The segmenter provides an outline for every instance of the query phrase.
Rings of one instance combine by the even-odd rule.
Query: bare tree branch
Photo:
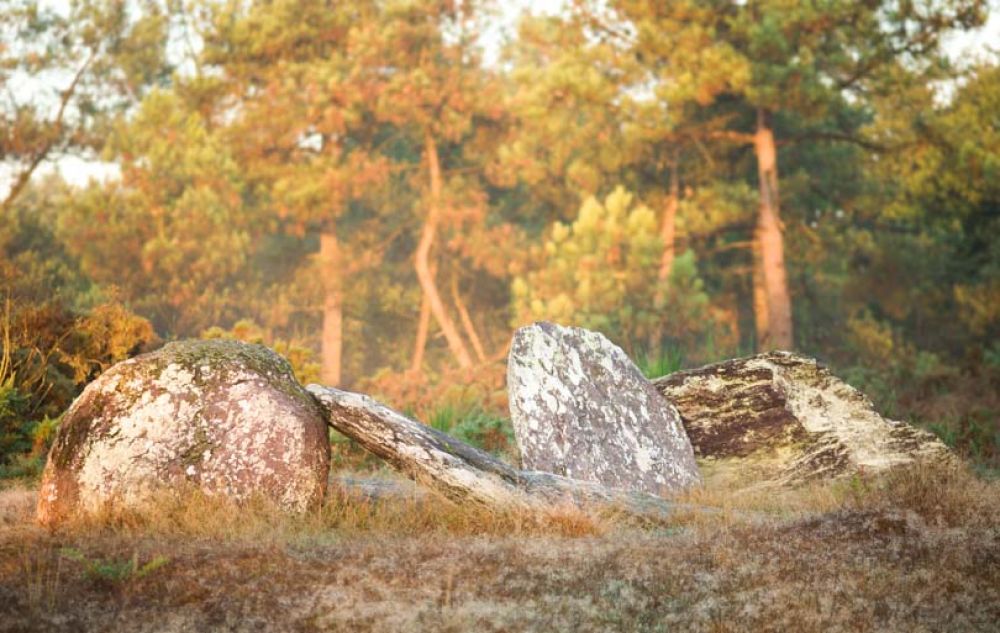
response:
[[[46,139],[31,158],[25,167],[17,176],[14,183],[0,206],[3,211],[8,211],[18,196],[27,184],[37,168],[49,155],[59,141],[67,106],[74,95],[80,82],[96,56],[96,50],[92,49],[88,57],[78,70],[67,88],[62,91],[59,106]]]

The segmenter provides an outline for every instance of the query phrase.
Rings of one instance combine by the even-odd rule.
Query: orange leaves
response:
[[[380,155],[373,155],[363,152],[353,152],[348,159],[348,170],[351,175],[350,184],[350,194],[356,198],[361,198],[372,189],[381,186],[389,176],[391,168],[391,161],[387,157]]]
[[[608,250],[605,256],[605,263],[611,266],[614,266],[618,264],[622,261],[622,252],[620,244],[616,243]]]
[[[319,124],[317,127],[324,132],[330,134],[342,134],[346,129],[346,119],[343,107],[338,104],[329,106],[323,109],[322,113],[319,117]]]

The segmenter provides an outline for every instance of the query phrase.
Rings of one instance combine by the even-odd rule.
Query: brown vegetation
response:
[[[370,394],[449,433],[498,453],[511,453],[503,359],[513,327],[544,318],[602,331],[642,363],[647,377],[778,346],[817,356],[875,401],[879,413],[931,429],[982,473],[1000,473],[1000,126],[1000,64],[994,53],[947,61],[949,40],[988,23],[989,0],[813,3],[575,0],[555,15],[524,15],[503,50],[481,51],[506,3],[443,0],[92,2],[0,2],[0,152],[7,175],[0,194],[0,630],[763,630],[997,630],[1000,617],[1000,485],[960,471],[923,470],[782,491],[728,489],[719,476],[681,501],[715,511],[685,511],[654,527],[567,510],[543,516],[469,509],[417,493],[374,500],[344,491],[314,513],[288,518],[259,501],[240,507],[190,495],[45,531],[32,523],[35,492],[9,479],[36,476],[63,411],[108,366],[168,339],[225,337],[263,342],[289,358],[301,383],[321,380]],[[69,156],[102,159],[119,175],[82,186],[40,174]],[[334,435],[334,472],[376,468],[372,455]],[[746,486],[747,469],[723,474]]]
[[[1000,486],[960,470],[924,469],[783,491],[699,489],[683,500],[719,509],[716,513],[680,513],[668,524],[645,527],[568,510],[547,516],[493,513],[456,506],[436,496],[404,493],[371,500],[342,488],[320,511],[296,517],[284,516],[260,501],[241,508],[195,495],[164,498],[142,511],[113,511],[48,532],[32,525],[33,492],[23,487],[0,491],[0,630],[247,630],[302,631],[333,630],[509,630],[884,631],[993,630],[1000,617]]]

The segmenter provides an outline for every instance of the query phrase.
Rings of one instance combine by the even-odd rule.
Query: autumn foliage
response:
[[[430,413],[438,405],[503,413],[503,360],[513,327],[538,318],[601,330],[639,359],[667,357],[688,365],[775,347],[799,349],[834,365],[890,414],[932,426],[948,440],[996,467],[1000,454],[995,395],[1000,377],[1000,131],[1000,73],[995,55],[971,63],[946,57],[943,38],[984,24],[988,6],[983,0],[866,3],[577,1],[553,15],[522,15],[506,43],[494,34],[501,8],[490,3],[441,0],[109,3],[72,2],[65,9],[25,0],[0,7],[0,82],[16,97],[0,109],[0,156],[9,174],[0,216],[0,292],[5,326],[0,405],[8,453],[27,450],[25,429],[57,415],[79,389],[107,365],[166,339],[221,336],[266,343],[291,357],[300,378],[371,391],[406,409]],[[43,172],[71,154],[108,165],[114,177],[80,186]]]

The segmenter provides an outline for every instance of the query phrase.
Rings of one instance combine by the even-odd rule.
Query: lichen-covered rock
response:
[[[656,388],[677,407],[696,452],[707,472],[737,478],[744,483],[759,482],[790,484],[863,472],[873,473],[919,460],[952,460],[951,451],[931,433],[879,416],[869,398],[838,379],[814,359],[787,352],[771,352],[675,373],[652,381]]]
[[[78,510],[91,511],[108,502],[130,505],[146,500],[153,491],[191,486],[240,501],[260,493],[290,510],[303,510],[321,501],[325,492],[330,455],[326,423],[317,403],[295,380],[288,362],[267,348],[233,341],[179,341],[112,367],[85,389],[65,414],[44,471],[37,512],[39,522],[51,524]]]
[[[654,522],[669,518],[679,506],[661,498],[640,492],[618,490],[590,481],[581,481],[546,472],[519,470],[482,451],[391,409],[368,396],[319,385],[307,386],[324,410],[330,425],[401,472],[458,503],[476,505],[500,512],[511,511],[545,512],[572,505],[586,512],[598,511],[602,513],[611,508],[622,515]],[[679,508],[699,513],[704,510],[687,505]]]
[[[608,487],[659,494],[684,488],[701,481],[692,448],[674,407],[661,397],[621,349],[597,332],[542,322],[516,330],[508,361],[508,386],[511,416],[518,445],[525,468],[598,483]]]

